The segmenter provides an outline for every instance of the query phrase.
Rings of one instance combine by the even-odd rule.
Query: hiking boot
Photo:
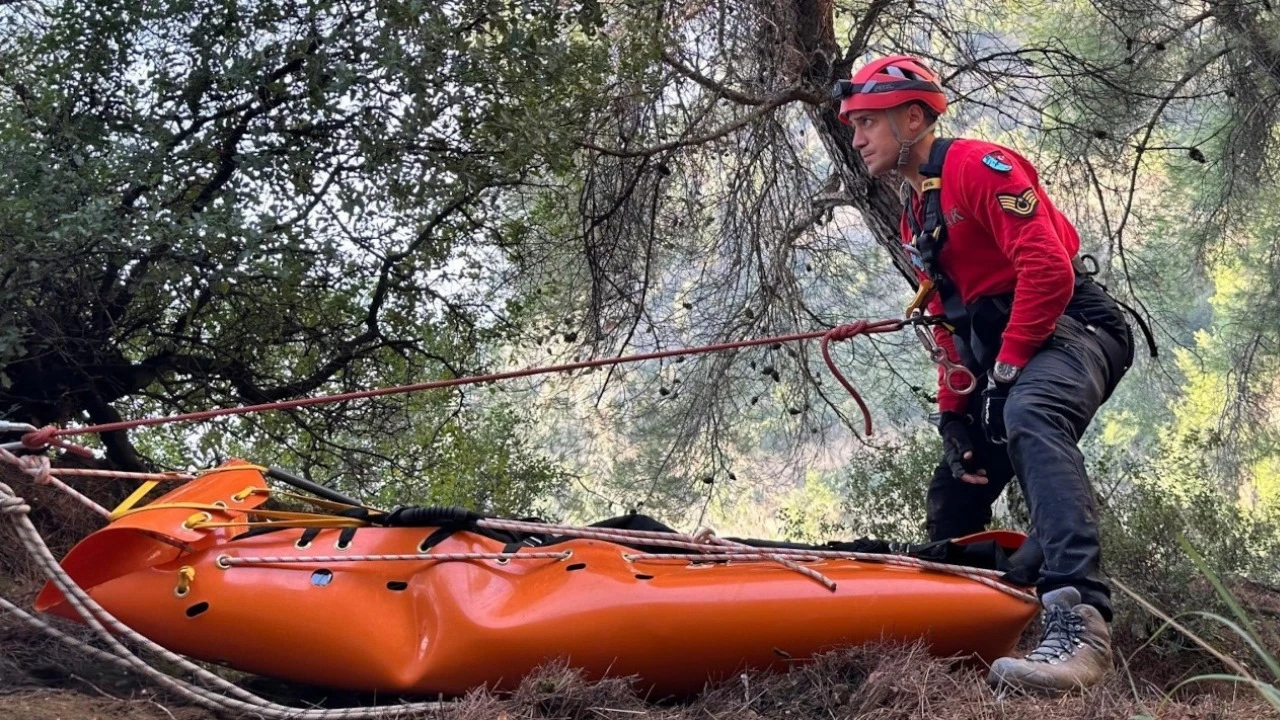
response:
[[[987,683],[998,689],[1004,688],[1046,694],[1058,694],[1092,685],[1100,681],[1112,667],[1110,628],[1098,610],[1090,605],[1082,604],[1080,592],[1074,587],[1063,587],[1043,595],[1043,635],[1039,645],[1024,658],[998,658],[991,667]]]

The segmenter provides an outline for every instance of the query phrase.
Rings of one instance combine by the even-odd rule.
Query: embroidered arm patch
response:
[[[998,150],[985,154],[982,159],[983,164],[995,171],[1008,174],[1013,168],[1012,164],[1008,162],[1003,154]]]
[[[1035,212],[1039,200],[1033,188],[1028,188],[1018,195],[1001,193],[996,195],[997,201],[1003,210],[1019,217],[1031,217]]]

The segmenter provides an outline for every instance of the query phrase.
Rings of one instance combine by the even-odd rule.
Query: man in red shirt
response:
[[[1044,635],[1039,646],[1024,658],[1001,658],[991,665],[991,684],[1054,693],[1097,683],[1111,667],[1109,586],[1101,579],[1097,508],[1078,443],[1095,413],[1133,362],[1133,336],[1117,303],[1081,269],[1079,235],[1039,185],[1036,169],[1014,150],[974,139],[935,138],[934,125],[948,104],[937,77],[917,58],[894,56],[873,61],[834,88],[841,120],[853,127],[853,143],[873,177],[897,171],[911,187],[902,222],[902,238],[923,283],[935,286],[927,308],[949,325],[934,325],[934,337],[953,363],[963,363],[979,379],[978,388],[963,394],[948,386],[941,366],[938,395],[944,453],[927,494],[927,527],[932,540],[951,539],[983,530],[992,518],[991,506],[1015,475],[1028,501],[1033,527],[1026,551],[1039,562],[1038,589],[1044,609]]]

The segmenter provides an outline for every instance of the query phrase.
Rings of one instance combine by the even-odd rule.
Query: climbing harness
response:
[[[942,204],[943,166],[953,138],[937,138],[931,147],[928,158],[918,169],[923,179],[920,196],[920,217],[913,211],[910,196],[904,198],[905,214],[912,239],[903,248],[913,265],[926,276],[905,312],[908,318],[918,317],[936,293],[941,303],[944,314],[932,322],[946,328],[951,335],[962,363],[966,368],[987,366],[991,349],[984,346],[983,337],[1007,323],[1012,306],[1012,294],[981,299],[967,307],[958,290],[942,270],[940,258],[947,239],[947,224]],[[1154,336],[1145,320],[1131,307],[1111,296],[1107,288],[1092,277],[1098,272],[1097,259],[1087,254],[1071,258],[1077,287],[1090,282],[1097,284],[1110,299],[1134,318],[1144,335],[1152,358],[1158,357]],[[942,369],[945,386],[955,392],[951,378],[957,366],[948,359],[944,364],[936,358],[946,356],[945,350],[935,353],[936,342],[926,340],[917,325],[917,333],[926,349]],[[989,165],[1001,161],[984,159]],[[1091,270],[1086,261],[1093,265]]]

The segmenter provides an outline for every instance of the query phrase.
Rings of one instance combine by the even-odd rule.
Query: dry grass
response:
[[[434,716],[446,720],[624,720],[641,717],[656,720],[799,720],[807,717],[842,720],[1076,720],[1083,718],[1128,718],[1157,708],[1162,694],[1138,672],[1133,679],[1136,690],[1122,670],[1101,686],[1059,699],[1019,697],[998,698],[985,686],[982,670],[929,657],[922,646],[869,646],[834,652],[796,666],[788,673],[754,674],[715,686],[689,702],[651,703],[636,693],[624,678],[592,683],[561,663],[541,668],[510,695],[475,692]],[[143,688],[112,672],[103,673],[71,665],[53,665],[47,659],[36,672],[27,673],[23,684],[30,687],[0,700],[0,718],[96,717],[105,720],[166,717]],[[1163,720],[1276,720],[1277,714],[1250,690],[1207,685],[1163,707],[1157,716]],[[179,720],[211,720],[215,715],[170,701],[164,706]],[[5,640],[32,641],[36,638],[15,636],[5,627]],[[12,645],[8,657],[10,666],[28,661],[14,657]],[[305,693],[291,693],[293,701],[306,700]]]

